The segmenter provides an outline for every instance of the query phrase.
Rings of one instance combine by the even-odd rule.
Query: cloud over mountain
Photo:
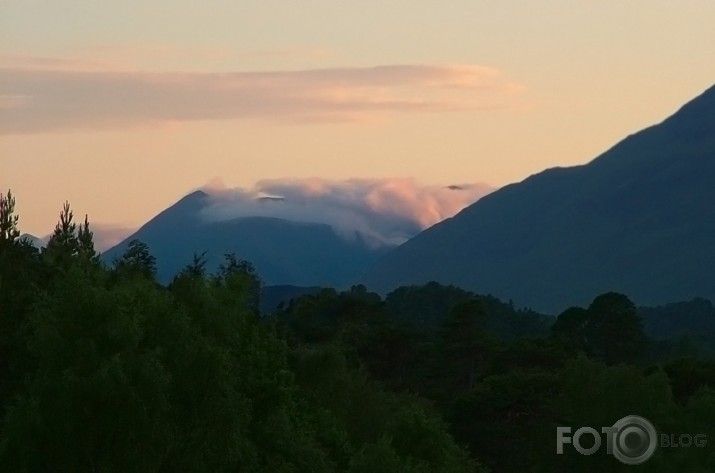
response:
[[[317,179],[276,179],[259,181],[253,188],[225,189],[215,185],[208,186],[205,190],[211,195],[210,202],[202,211],[202,217],[209,221],[224,221],[243,217],[260,216],[280,218],[298,222],[329,224],[339,234],[347,238],[354,238],[357,232],[374,246],[400,244],[420,231],[451,216],[493,190],[487,184],[464,184],[449,186],[432,186],[422,185],[411,179],[352,179],[341,181]]]

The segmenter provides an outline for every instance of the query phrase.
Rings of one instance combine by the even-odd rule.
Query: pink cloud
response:
[[[32,133],[68,130],[85,130],[127,127],[153,123],[206,120],[258,119],[288,122],[341,122],[399,113],[438,113],[511,107],[522,87],[506,79],[499,70],[476,65],[390,65],[362,68],[340,68],[263,72],[203,73],[119,71],[104,68],[98,63],[81,63],[68,59],[16,58],[3,61],[0,73],[0,133]]]
[[[485,184],[476,183],[450,186],[421,185],[414,180],[405,178],[330,180],[314,178],[310,179],[276,179],[260,181],[251,189],[240,188],[228,189],[212,183],[204,189],[212,196],[211,203],[203,211],[203,216],[210,221],[221,221],[244,217],[259,216],[279,218],[301,222],[317,222],[331,225],[339,235],[354,239],[356,232],[377,246],[400,244],[420,231],[451,216],[495,189]]]

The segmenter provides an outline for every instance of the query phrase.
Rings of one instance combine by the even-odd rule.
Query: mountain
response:
[[[317,223],[300,223],[277,218],[261,217],[246,217],[212,223],[201,218],[200,212],[208,203],[209,195],[202,191],[195,191],[162,212],[118,245],[105,252],[102,257],[107,264],[124,253],[130,241],[138,239],[149,245],[151,252],[157,259],[157,275],[160,282],[167,283],[184,267],[191,262],[194,254],[200,254],[206,251],[207,270],[214,271],[222,261],[226,253],[235,253],[237,257],[251,262],[265,282],[271,285],[326,286],[345,287],[388,249],[375,249],[365,243],[357,234],[352,242],[341,237],[328,225]]]
[[[25,240],[32,244],[32,245],[38,249],[40,249],[46,246],[47,244],[46,239],[44,239],[40,238],[28,233],[27,233],[20,235],[20,240]]]
[[[385,292],[401,285],[424,283],[433,280],[496,296],[541,311],[556,313],[572,305],[586,305],[595,295],[611,290],[623,292],[642,305],[654,305],[701,296],[715,301],[715,129],[715,87],[711,87],[663,122],[628,137],[586,165],[549,169],[486,196],[453,217],[431,227],[389,253],[374,265],[362,279],[370,289]]]

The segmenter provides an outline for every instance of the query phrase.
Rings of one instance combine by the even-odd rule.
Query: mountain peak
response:
[[[197,211],[203,207],[207,198],[209,197],[209,194],[202,190],[197,190],[185,196],[175,203],[169,210],[179,211],[184,212]]]
[[[207,197],[209,197],[209,194],[202,190],[197,190],[188,194],[179,201],[179,202],[186,201],[196,201],[201,200]]]

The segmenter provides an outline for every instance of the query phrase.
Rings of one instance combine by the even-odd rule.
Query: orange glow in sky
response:
[[[712,48],[715,43],[715,2],[654,0],[582,2],[551,0],[540,2],[451,1],[337,2],[326,0],[296,2],[219,0],[207,3],[187,1],[62,2],[44,1],[0,3],[0,190],[12,189],[17,198],[22,231],[44,236],[52,230],[62,203],[68,199],[78,213],[114,232],[141,224],[191,190],[218,178],[228,186],[250,188],[263,179],[414,179],[416,189],[467,183],[484,183],[497,188],[546,168],[586,163],[629,134],[660,121],[715,82]]]

